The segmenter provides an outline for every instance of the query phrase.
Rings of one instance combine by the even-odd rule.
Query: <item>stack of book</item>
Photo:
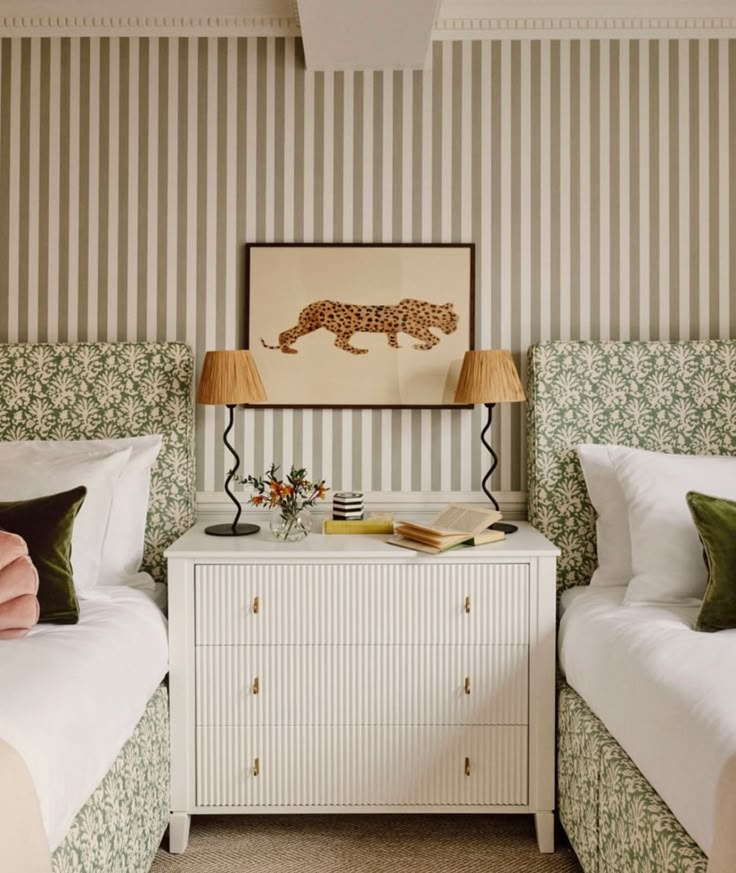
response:
[[[395,526],[395,535],[386,541],[391,544],[430,554],[438,554],[453,549],[483,545],[497,542],[505,538],[505,533],[488,528],[501,519],[501,512],[457,504],[451,504],[426,524],[409,521],[398,521]]]

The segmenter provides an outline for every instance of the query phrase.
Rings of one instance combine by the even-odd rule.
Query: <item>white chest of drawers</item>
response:
[[[554,761],[555,547],[526,524],[501,544],[428,557],[385,544],[381,538],[312,535],[300,544],[279,544],[266,533],[231,540],[207,537],[200,526],[187,533],[168,550],[172,759],[171,851],[186,849],[191,813],[421,812],[535,813],[540,850],[553,850]]]

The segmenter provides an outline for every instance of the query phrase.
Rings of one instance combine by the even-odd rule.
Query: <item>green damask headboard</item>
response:
[[[596,564],[595,519],[575,450],[577,443],[610,443],[676,453],[736,455],[736,340],[674,342],[587,342],[553,341],[532,346],[528,353],[529,373],[527,419],[529,520],[562,550],[558,566],[558,590],[588,583]]]
[[[43,439],[89,439],[162,434],[162,449],[152,471],[143,568],[162,581],[165,577],[164,549],[194,523],[193,384],[193,357],[190,348],[182,343],[151,343],[0,344],[0,440]]]

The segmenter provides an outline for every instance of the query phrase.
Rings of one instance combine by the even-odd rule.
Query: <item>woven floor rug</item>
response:
[[[581,869],[564,838],[558,838],[557,852],[544,856],[537,851],[532,816],[431,815],[323,815],[285,816],[198,816],[193,819],[190,843],[184,855],[170,855],[162,848],[158,853],[150,873],[324,873],[456,873],[580,873]]]

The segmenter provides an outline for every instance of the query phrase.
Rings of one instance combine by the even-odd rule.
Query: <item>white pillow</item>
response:
[[[596,528],[598,565],[591,579],[590,585],[627,586],[632,577],[631,541],[626,500],[616,474],[609,449],[619,447],[604,445],[585,444],[576,446],[591,502],[597,514]]]
[[[686,492],[694,490],[729,499],[736,499],[736,457],[677,455],[660,453],[622,447],[611,447],[609,451],[623,493],[627,502],[631,543],[633,577],[627,589],[625,604],[674,603],[696,605],[702,598],[708,580],[700,541],[686,502]]]
[[[92,441],[113,448],[131,448],[131,456],[121,474],[113,499],[108,532],[103,549],[100,585],[122,584],[139,571],[143,556],[145,531],[149,500],[151,469],[160,451],[162,440],[160,434],[139,437]]]
[[[87,494],[74,523],[71,544],[71,560],[75,589],[80,592],[95,586],[99,577],[102,548],[107,531],[114,490],[120,475],[131,454],[130,448],[115,452],[81,454],[75,457],[53,455],[38,444],[19,442],[0,442],[0,502],[24,500],[61,492],[83,485],[87,488]]]
[[[65,458],[73,460],[91,457],[103,457],[129,448],[130,453],[113,490],[106,535],[102,545],[98,584],[105,585],[125,584],[128,579],[139,571],[144,549],[144,539],[149,497],[151,468],[160,451],[162,440],[161,435],[148,435],[139,437],[70,441],[25,441],[14,445],[31,446],[46,458]]]

